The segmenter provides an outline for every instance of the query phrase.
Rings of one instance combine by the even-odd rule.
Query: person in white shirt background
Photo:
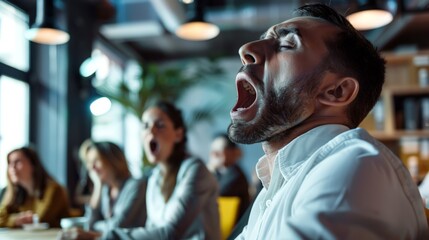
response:
[[[256,171],[264,186],[253,205],[247,225],[236,239],[428,239],[428,230],[423,203],[417,188],[403,164],[393,153],[358,126],[375,104],[379,96],[384,82],[385,62],[372,44],[361,35],[344,17],[328,6],[321,4],[309,4],[294,10],[294,18],[270,27],[258,40],[243,45],[238,52],[243,64],[236,78],[238,101],[231,111],[232,122],[228,130],[229,136],[234,142],[249,144],[261,142],[265,155],[257,162]]]

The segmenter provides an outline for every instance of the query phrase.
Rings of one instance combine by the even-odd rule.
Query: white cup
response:
[[[75,227],[80,228],[86,231],[90,230],[89,229],[89,222],[87,218],[85,217],[73,217],[71,218],[65,218],[61,219],[60,224],[61,228],[64,229],[69,229]]]

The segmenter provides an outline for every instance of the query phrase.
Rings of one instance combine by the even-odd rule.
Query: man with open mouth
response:
[[[250,144],[261,142],[265,155],[257,162],[256,171],[264,187],[253,204],[248,223],[237,239],[426,239],[428,232],[423,203],[416,186],[401,161],[387,148],[358,126],[378,100],[384,80],[385,62],[371,43],[352,27],[346,19],[328,6],[320,4],[304,5],[293,13],[296,17],[269,28],[258,40],[243,45],[239,52],[243,64],[236,78],[237,102],[230,112],[232,121],[228,130],[229,136],[234,142]]]

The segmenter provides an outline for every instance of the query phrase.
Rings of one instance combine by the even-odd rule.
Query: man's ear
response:
[[[322,104],[333,106],[344,106],[350,104],[356,97],[358,93],[359,89],[359,82],[355,79],[350,77],[346,77],[338,80],[334,83],[328,85],[326,88],[322,89],[322,92],[319,94],[318,99]]]

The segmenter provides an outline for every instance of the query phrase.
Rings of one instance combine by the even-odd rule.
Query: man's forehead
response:
[[[271,27],[270,30],[280,27],[293,26],[300,28],[307,27],[311,27],[323,25],[331,26],[335,26],[334,25],[323,19],[309,16],[304,16],[300,17],[295,17],[284,21]]]
[[[304,28],[310,28],[324,26],[331,26],[336,29],[336,26],[323,19],[309,16],[303,16],[301,17],[296,17],[286,20],[271,27],[267,30],[267,33],[271,31],[274,31],[279,28],[295,28],[299,29]]]
[[[272,34],[276,35],[283,30],[301,35],[299,34],[307,28],[311,33],[314,28],[319,30],[322,28],[327,32],[341,30],[337,26],[323,19],[309,16],[303,16],[301,17],[295,17],[275,25],[269,28],[266,32],[262,34],[261,39],[265,38],[268,35]]]

